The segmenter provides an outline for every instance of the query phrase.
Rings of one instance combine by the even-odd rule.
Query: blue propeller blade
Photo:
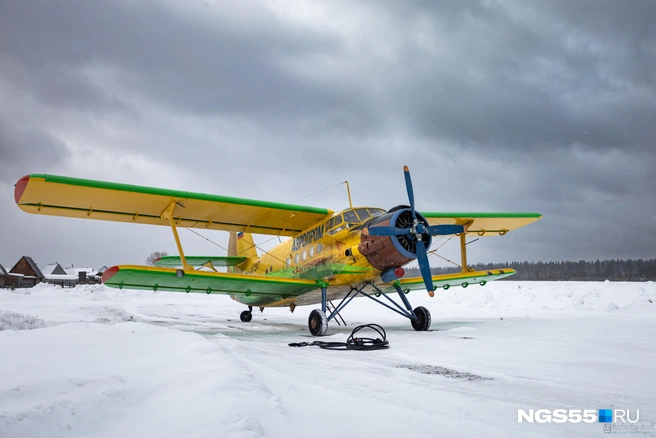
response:
[[[389,226],[377,226],[368,228],[369,235],[376,236],[383,236],[404,235],[410,233],[410,228],[400,228]]]
[[[431,292],[435,290],[432,280],[432,276],[429,262],[428,257],[424,243],[420,238],[417,242],[417,258],[422,276],[426,287],[427,291]]]
[[[411,178],[408,166],[404,166],[404,173],[409,202],[410,203],[411,211],[414,220],[416,218],[413,188]]]
[[[433,236],[438,235],[447,235],[458,234],[464,232],[464,226],[460,225],[435,225],[427,227],[427,232]]]

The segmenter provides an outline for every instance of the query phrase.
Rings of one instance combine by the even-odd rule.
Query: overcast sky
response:
[[[66,267],[142,263],[153,250],[176,251],[168,228],[29,215],[16,208],[12,185],[24,174],[45,173],[325,207],[338,211],[349,206],[344,185],[306,197],[348,179],[355,204],[388,208],[406,202],[402,165],[410,165],[419,211],[529,211],[544,214],[541,221],[503,237],[487,238],[470,245],[470,261],[564,260],[656,257],[656,2],[651,0],[529,1],[333,1],[21,0],[0,0],[0,262],[9,270],[21,255],[31,255],[40,266],[57,261]],[[181,234],[187,254],[225,254],[222,249],[185,230]],[[224,247],[227,233],[207,232],[206,237]],[[441,259],[431,258],[434,266],[445,266]]]

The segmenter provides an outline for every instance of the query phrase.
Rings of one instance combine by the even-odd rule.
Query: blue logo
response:
[[[612,409],[599,409],[598,412],[598,418],[600,423],[611,423],[612,421]]]

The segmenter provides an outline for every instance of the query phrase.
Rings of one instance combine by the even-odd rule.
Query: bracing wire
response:
[[[339,186],[346,183],[347,182],[341,182],[339,183],[334,185],[316,192],[303,197],[297,199],[290,202],[297,202],[299,201],[323,192]]]
[[[277,238],[280,240],[280,236],[274,236],[258,244],[254,244],[255,247],[264,253],[268,254],[284,264],[284,260],[277,257],[261,247],[260,245],[267,243]],[[332,189],[341,185],[346,183],[345,182],[342,182],[326,188],[305,196],[290,202],[296,202],[323,192]],[[227,249],[215,242],[190,228],[184,227],[188,230],[202,238],[206,240],[229,253]]]

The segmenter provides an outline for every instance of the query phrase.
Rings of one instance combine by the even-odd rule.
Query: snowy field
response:
[[[433,300],[424,293],[409,294],[413,306],[422,305],[431,310],[433,322],[430,332],[414,332],[407,320],[365,299],[357,299],[342,313],[349,327],[339,327],[332,321],[325,341],[344,341],[356,325],[377,322],[387,330],[390,349],[370,352],[323,350],[317,347],[291,348],[286,344],[313,340],[306,329],[310,308],[255,310],[251,323],[241,323],[239,314],[245,307],[222,295],[194,295],[113,290],[100,285],[65,289],[42,285],[30,290],[0,290],[0,437],[292,437],[579,436],[602,437],[622,434],[627,431],[616,428],[606,435],[601,424],[517,423],[517,409],[639,409],[642,426],[656,422],[656,283],[502,282],[438,292]],[[654,429],[643,429],[641,436],[656,436]]]

